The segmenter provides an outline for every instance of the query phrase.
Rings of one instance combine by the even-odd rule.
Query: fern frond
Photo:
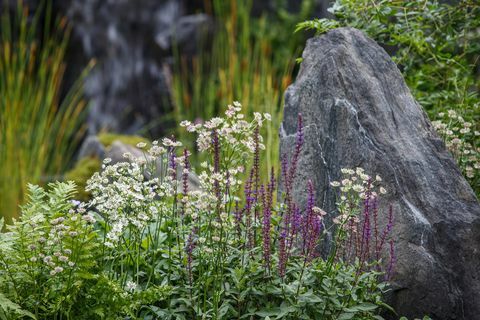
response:
[[[27,311],[22,309],[21,306],[13,302],[9,299],[2,293],[0,291],[0,319],[4,319],[7,320],[11,319],[27,317],[31,319],[36,319],[36,317],[31,313]],[[10,317],[15,314],[15,318]]]
[[[54,213],[55,212],[59,212],[71,209],[71,205],[68,200],[72,199],[76,191],[76,185],[73,181],[61,182],[57,181],[48,185],[49,189],[48,193],[49,201],[50,212]]]

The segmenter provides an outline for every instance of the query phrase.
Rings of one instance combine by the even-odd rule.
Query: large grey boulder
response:
[[[360,31],[350,28],[340,28],[308,41],[298,77],[285,94],[284,122],[281,132],[281,154],[290,154],[294,150],[297,114],[303,114],[305,129],[305,143],[300,159],[294,197],[301,203],[305,203],[305,183],[309,178],[314,181],[319,202],[328,212],[335,210],[335,192],[328,183],[339,179],[341,167],[364,167],[367,172],[382,176],[388,193],[382,207],[392,204],[395,216],[393,235],[396,244],[397,262],[392,294],[389,301],[400,315],[420,317],[427,314],[436,319],[478,319],[480,312],[480,205],[471,188],[463,177],[454,160],[434,130],[426,115],[412,96],[398,69],[384,50]]]

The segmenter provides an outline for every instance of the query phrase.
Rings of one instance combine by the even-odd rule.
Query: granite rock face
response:
[[[299,112],[303,115],[305,130],[305,144],[302,151],[294,197],[301,203],[305,203],[305,183],[310,178],[314,182],[319,202],[328,212],[335,210],[335,194],[328,182],[340,179],[340,168],[363,167],[368,173],[381,175],[388,193],[382,205],[385,213],[388,205],[393,205],[395,220],[393,235],[395,242],[397,260],[394,289],[388,299],[399,315],[419,318],[428,314],[434,319],[476,319],[480,313],[480,205],[473,192],[418,103],[414,100],[399,71],[386,52],[372,40],[356,29],[340,28],[308,41],[298,77],[285,94],[284,120],[281,132],[281,154],[291,154],[294,148],[297,117]]]

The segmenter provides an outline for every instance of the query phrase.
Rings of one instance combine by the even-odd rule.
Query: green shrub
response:
[[[56,183],[50,185],[50,190],[46,191],[38,186],[29,185],[29,201],[22,209],[22,217],[7,228],[7,232],[0,234],[0,273],[2,280],[0,284],[1,290],[13,301],[24,309],[29,311],[39,319],[53,319],[60,315],[68,315],[77,302],[77,298],[84,287],[84,283],[93,277],[92,271],[96,264],[97,246],[96,235],[87,215],[82,217],[83,207],[75,207],[74,203],[70,201],[74,192],[74,183]]]
[[[260,150],[264,148],[263,140],[258,133],[268,116],[256,114],[253,121],[245,121],[237,102],[226,110],[226,118],[215,118],[202,125],[183,120],[182,124],[188,131],[197,133],[197,145],[206,158],[199,175],[201,190],[190,190],[188,182],[190,172],[189,151],[176,154],[182,143],[166,138],[161,143],[154,141],[145,156],[128,163],[109,164],[109,159],[105,160],[104,170],[91,178],[87,188],[93,195],[92,203],[98,211],[104,239],[103,249],[109,259],[103,260],[104,268],[123,284],[126,291],[141,292],[155,285],[168,285],[168,294],[160,301],[144,306],[135,316],[186,319],[205,317],[215,319],[248,318],[322,318],[329,319],[359,317],[372,320],[380,309],[387,307],[381,300],[387,285],[383,277],[392,268],[380,268],[380,245],[364,245],[361,254],[346,243],[353,243],[352,224],[359,227],[363,222],[362,197],[373,203],[384,190],[380,188],[376,194],[378,181],[372,181],[362,170],[346,171],[349,176],[355,175],[360,186],[343,185],[341,192],[350,195],[344,209],[340,210],[336,228],[325,229],[322,216],[327,214],[314,205],[313,185],[308,183],[309,204],[303,213],[294,205],[291,195],[296,164],[293,160],[288,173],[286,192],[276,204],[275,200],[276,178],[271,176],[269,182],[259,183]],[[334,233],[337,244],[325,259],[317,255],[316,251],[327,231]],[[246,182],[240,180],[251,158],[253,163]],[[245,199],[235,197],[244,187]],[[300,128],[298,149],[303,142],[303,134]],[[160,177],[145,182],[144,175]],[[181,185],[177,183],[177,170],[181,173]],[[339,205],[345,202],[341,197]]]

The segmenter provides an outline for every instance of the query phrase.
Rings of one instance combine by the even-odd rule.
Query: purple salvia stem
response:
[[[285,195],[287,207],[285,212],[283,212],[282,216],[281,231],[279,241],[279,262],[278,271],[281,278],[283,278],[285,275],[286,266],[288,258],[287,251],[288,245],[287,240],[288,232],[290,221],[290,212],[291,204],[290,187],[288,181],[288,161],[286,155],[281,155],[281,168],[283,180],[285,191]]]
[[[189,283],[191,288],[192,286],[193,281],[192,268],[193,254],[193,250],[195,247],[195,243],[193,238],[196,232],[195,228],[193,228],[187,240],[186,246],[185,251],[186,249],[187,259],[187,268],[189,279]]]
[[[379,252],[382,251],[384,245],[387,237],[388,235],[391,231],[393,227],[393,209],[391,205],[390,205],[389,209],[389,213],[388,222],[384,230],[383,231],[379,245],[377,249]]]
[[[269,190],[271,205],[273,202],[273,194],[275,189],[276,181],[274,172],[274,168],[272,166],[271,170],[270,183],[269,181],[268,188],[268,192]]]
[[[259,137],[259,128],[257,127],[255,128],[254,137],[254,157],[253,168],[254,172],[253,181],[253,190],[255,195],[257,195],[258,190],[260,181],[260,175],[259,177],[260,171],[260,158]]]
[[[270,248],[271,236],[270,231],[271,233],[271,214],[273,199],[273,195],[275,184],[274,170],[272,167],[270,181],[265,192],[262,192],[263,198],[262,196],[263,208],[263,222],[262,226],[263,236],[264,261],[264,262],[267,273],[270,268],[270,256],[271,252]],[[263,191],[263,185],[261,190]]]
[[[246,203],[244,211],[245,212],[246,220],[247,244],[249,249],[253,248],[253,234],[251,228],[252,221],[251,220],[251,210],[254,198],[252,196],[252,181],[254,173],[252,168],[249,177],[245,185],[245,191]]]
[[[175,151],[175,147],[170,147],[169,154],[170,152],[169,163],[169,167],[171,170],[171,177],[174,183],[175,182],[177,181],[177,168]],[[172,135],[172,140],[175,141],[175,139]],[[175,183],[174,185],[176,185]]]
[[[373,209],[374,228],[375,240],[375,255],[377,262],[380,258],[380,253],[378,249],[378,240],[379,242],[378,235],[378,198],[374,196],[372,205]]]
[[[286,156],[287,155],[282,155],[281,158],[281,172],[284,185],[286,192],[287,194],[289,190],[288,177],[288,160]]]
[[[309,254],[309,259],[310,261],[314,258],[318,256],[317,250],[317,246],[320,238],[322,227],[321,218],[318,214],[314,213],[312,221],[312,226],[310,243]]]
[[[182,190],[183,194],[182,203],[182,209],[181,213],[182,217],[185,215],[187,202],[188,201],[187,197],[188,191],[188,175],[189,175],[188,171],[190,168],[189,158],[189,154],[187,149],[184,149],[183,156],[184,156],[182,178],[183,186]]]
[[[364,216],[362,232],[361,252],[361,256],[359,257],[361,261],[367,261],[369,256],[370,234],[371,234],[370,227],[370,213],[369,209],[368,204],[367,204],[364,209]]]
[[[315,205],[315,199],[313,182],[310,179],[308,182],[308,192],[306,213],[305,220],[303,227],[303,246],[302,250],[306,261],[310,261],[314,258],[321,225],[319,217],[316,214],[313,209]]]
[[[302,217],[300,211],[300,210],[294,203],[293,208],[293,213],[290,217],[290,234],[286,233],[289,237],[287,242],[286,245],[285,258],[284,267],[285,267],[292,253],[292,249],[298,234],[301,229],[302,225]]]
[[[229,194],[230,184],[230,173],[227,169],[226,174],[225,180],[226,178],[225,184],[226,182],[225,189],[225,195],[228,195]]]
[[[235,216],[235,222],[238,235],[240,238],[241,232],[241,226],[242,214],[242,210],[239,209],[239,202],[237,199],[235,202],[235,212],[234,210]]]
[[[258,195],[259,190],[260,176],[259,177],[260,169],[260,158],[259,135],[259,128],[256,126],[254,134],[254,150],[253,173],[253,187],[254,201],[257,203],[259,200],[259,193]],[[259,221],[257,205],[254,208],[254,225],[256,226]],[[254,230],[253,243],[254,247],[256,244],[256,228]]]
[[[302,217],[300,211],[300,210],[295,204],[293,207],[293,213],[291,217],[290,228],[289,236],[290,235],[288,243],[289,247],[288,246],[287,257],[291,256],[290,255],[290,253],[298,233],[301,229],[302,225]]]
[[[265,191],[262,184],[260,191],[262,196],[263,214],[262,228],[263,244],[263,249],[264,267],[268,273],[270,266],[270,240],[271,218],[270,195],[269,190]]]
[[[284,278],[287,261],[297,232],[301,229],[300,214],[295,208],[292,198],[292,187],[295,176],[298,160],[304,140],[302,120],[301,114],[298,114],[298,120],[297,133],[295,149],[289,169],[286,155],[281,156],[282,179],[284,184],[286,209],[282,216],[282,228],[279,241],[279,275]],[[291,226],[292,221],[295,226]]]
[[[286,210],[282,215],[282,217],[283,227],[286,232],[287,236],[289,234],[288,230],[289,228],[290,220],[293,209],[294,204],[292,203],[291,192],[291,186],[288,181],[289,181],[288,176],[288,163],[287,159],[285,155],[284,154],[281,158],[282,175],[285,189],[285,196]]]

